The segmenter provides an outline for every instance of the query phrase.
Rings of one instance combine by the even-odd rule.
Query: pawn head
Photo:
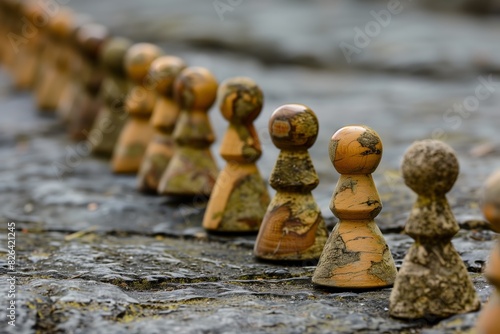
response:
[[[378,134],[372,129],[363,125],[356,125],[352,126],[347,126],[342,128],[332,135],[329,145],[329,156],[335,169],[341,174],[370,174],[374,172],[380,163],[383,149],[382,142]]]
[[[174,96],[180,107],[188,110],[197,109],[206,110],[210,108],[216,99],[217,88],[218,84],[213,74],[208,70],[202,67],[190,67],[183,70],[176,79],[174,85]]]
[[[173,96],[173,88],[174,82],[176,78],[183,69],[186,68],[186,64],[181,58],[173,56],[161,56],[152,62],[150,66],[147,78],[149,82],[148,85],[156,90],[159,94],[166,96]]]
[[[314,112],[307,106],[300,104],[289,104],[278,107],[273,113],[269,121],[269,132],[274,145],[281,150],[306,150],[312,146],[316,140],[319,129],[319,122]]]
[[[406,152],[404,156],[401,168],[405,184],[418,194],[425,196],[439,195],[442,196],[451,190],[459,174],[459,164],[455,153],[451,147],[445,143],[438,140],[427,139],[413,143]]]
[[[496,232],[500,232],[500,170],[498,170],[489,177],[485,183],[483,189],[481,201],[481,205],[483,213],[486,219],[491,223],[493,228]]]
[[[110,39],[104,44],[102,52],[100,56],[101,62],[106,69],[114,73],[119,74],[124,74],[125,71],[124,66],[124,61],[125,55],[129,48],[131,47],[132,43],[129,39],[120,37],[115,37]]]
[[[255,120],[262,110],[263,102],[263,94],[260,88],[252,79],[245,77],[236,77],[224,80],[219,87],[217,95],[219,107],[224,118],[230,122],[245,123],[249,123]]]
[[[78,44],[83,52],[89,59],[94,60],[98,60],[101,51],[104,44],[109,37],[109,32],[108,28],[103,25],[95,23],[86,23],[77,30],[76,35],[76,39]]]
[[[137,43],[130,47],[127,52],[125,56],[125,67],[128,77],[137,83],[142,84],[149,70],[151,63],[157,58],[163,54],[162,50],[154,44],[146,43]]]
[[[67,40],[71,35],[73,29],[75,13],[71,9],[67,7],[61,7],[57,14],[50,19],[48,25],[48,29],[52,36],[61,41]]]

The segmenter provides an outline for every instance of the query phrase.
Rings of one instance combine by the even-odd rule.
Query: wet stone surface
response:
[[[251,256],[255,237],[210,235],[200,227],[207,199],[197,198],[179,201],[166,197],[147,196],[137,192],[135,177],[112,175],[107,161],[89,156],[86,143],[71,143],[57,119],[36,114],[32,94],[14,92],[5,70],[0,71],[0,296],[0,319],[6,319],[5,300],[7,284],[7,222],[16,222],[17,318],[13,333],[166,333],[170,332],[197,333],[462,333],[472,330],[478,312],[441,320],[429,318],[407,322],[388,317],[390,289],[367,291],[328,290],[315,288],[310,281],[316,263],[278,264],[258,262]],[[271,142],[266,125],[271,114],[281,104],[294,102],[309,105],[319,117],[320,129],[317,141],[309,151],[321,183],[313,192],[330,231],[336,222],[328,207],[338,177],[328,157],[328,145],[331,135],[344,125],[364,123],[377,131],[384,144],[383,160],[373,176],[384,206],[376,221],[384,234],[398,268],[413,240],[401,233],[416,196],[404,185],[398,169],[404,152],[413,141],[431,137],[436,130],[443,130],[446,142],[456,150],[460,165],[460,176],[447,198],[462,229],[452,241],[467,266],[482,304],[493,291],[481,273],[496,236],[483,220],[478,204],[479,188],[492,171],[500,167],[500,150],[498,106],[500,102],[500,86],[497,37],[500,27],[496,16],[479,18],[458,12],[433,12],[419,6],[402,12],[348,65],[337,44],[352,41],[353,29],[373,19],[369,11],[385,9],[385,2],[342,1],[332,5],[328,1],[300,2],[246,2],[225,15],[222,22],[209,1],[193,6],[180,1],[120,1],[121,10],[116,12],[117,1],[72,1],[70,5],[110,26],[114,32],[143,41],[155,41],[173,55],[181,56],[188,64],[208,67],[219,80],[238,75],[251,76],[261,87],[265,96],[264,110],[254,124],[262,142],[263,155],[258,164],[264,179],[268,179],[279,152]],[[448,110],[473,95],[483,79],[490,81],[492,92],[475,111],[461,114]],[[214,107],[210,113],[217,139],[211,150],[218,152],[227,123]],[[216,153],[220,168],[225,163]]]

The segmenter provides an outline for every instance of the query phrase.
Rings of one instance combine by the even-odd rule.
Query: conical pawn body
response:
[[[206,211],[203,222],[203,227],[209,231],[237,233],[254,232],[258,231],[270,200],[266,186],[255,164],[246,164],[228,163],[220,173],[212,193],[211,197],[218,199],[209,202]]]
[[[155,130],[152,141],[149,143],[139,170],[137,179],[139,191],[157,193],[159,187],[160,181],[174,154],[175,148],[175,143],[172,134],[174,128],[180,111],[178,106],[172,99],[164,97],[159,97],[156,102],[151,121],[151,123]]]
[[[101,139],[93,144],[92,150],[93,154],[99,155],[107,157],[111,157],[115,146],[122,130],[127,121],[128,117],[125,111],[124,100],[128,90],[128,83],[124,80],[120,80],[108,78],[103,81],[101,92],[101,102],[99,111],[94,121],[89,137],[94,133],[100,134]]]
[[[216,181],[217,176],[219,171],[212,154],[207,144],[211,144],[214,139],[211,127],[206,112],[202,111],[182,111],[173,135],[178,144],[174,155],[170,161],[167,168],[161,178],[158,188],[159,194],[174,196],[193,196],[202,195],[208,197],[211,193]]]
[[[125,56],[132,43],[129,39],[115,37],[108,40],[104,45],[99,60],[100,64],[104,69],[104,78],[101,85],[99,93],[99,100],[102,102],[101,107],[95,120],[89,137],[96,135],[100,136],[100,141],[93,141],[92,153],[106,157],[110,157],[117,142],[121,131],[127,120],[128,116],[125,110],[125,99],[130,87],[129,81],[126,77],[124,63]]]
[[[485,275],[490,283],[495,287],[495,290],[482,310],[478,318],[477,325],[477,331],[481,334],[497,334],[500,330],[500,289],[499,291],[500,283],[500,242],[498,242],[491,254],[485,271]]]
[[[446,199],[434,199],[433,207],[425,206],[428,200],[421,198],[414,207],[408,221],[406,231],[410,231],[412,226],[419,224],[418,231],[430,234],[423,237],[426,241],[417,242],[412,245],[404,259],[402,267],[398,273],[394,288],[390,297],[390,315],[398,318],[413,319],[422,318],[428,316],[439,318],[445,318],[455,314],[476,311],[480,306],[473,286],[466,268],[461,258],[449,240],[458,230],[458,226],[455,221]],[[434,234],[435,226],[440,226],[439,230],[445,234],[444,239],[440,239]],[[433,234],[436,239],[432,239]],[[428,226],[424,225],[429,222]]]
[[[113,152],[112,165],[112,172],[117,173],[136,174],[138,171],[149,143],[153,139],[154,130],[150,122],[148,110],[152,110],[157,96],[154,92],[139,86],[135,86],[131,91],[126,100],[126,109],[130,114],[120,134],[116,145]]]
[[[328,235],[325,223],[320,210],[310,191],[319,183],[308,153],[304,152],[286,152],[282,151],[273,170],[270,181],[271,185],[278,190],[268,207],[258,234],[254,249],[254,255],[259,258],[269,260],[289,260],[293,261],[318,259],[326,242]],[[289,170],[289,166],[296,167]],[[285,179],[286,185],[282,184]]]
[[[382,207],[379,197],[371,176],[367,175],[342,175],[338,182],[330,207],[337,217],[341,219],[330,235],[312,279],[313,283],[320,285],[341,288],[375,288],[393,285],[396,273],[396,268],[389,249],[382,234],[373,219],[380,211]]]
[[[478,318],[476,328],[478,333],[483,334],[497,334],[500,330],[500,239],[497,239],[496,245],[492,250],[489,259],[486,264],[484,275],[494,288],[494,290],[487,303],[483,308]],[[500,171],[495,171],[488,179],[485,183],[482,194],[481,203],[482,211],[487,221],[489,221],[493,230],[500,233]]]

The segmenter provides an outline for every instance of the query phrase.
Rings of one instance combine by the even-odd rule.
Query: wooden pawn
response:
[[[453,149],[443,142],[436,140],[422,140],[414,143],[405,153],[401,167],[405,184],[417,193],[418,197],[411,211],[405,227],[405,232],[416,241],[410,248],[397,275],[390,297],[390,315],[397,318],[416,319],[425,317],[444,318],[461,313],[465,313],[477,310],[480,306],[472,281],[460,256],[451,242],[452,237],[459,231],[459,226],[454,217],[445,195],[452,189],[459,173],[459,164]]]
[[[218,104],[224,118],[230,122],[221,145],[220,154],[227,163],[224,168],[219,174],[205,213],[202,226],[210,232],[229,232],[233,233],[250,232],[258,232],[260,226],[270,200],[269,194],[265,183],[261,176],[256,163],[262,152],[260,142],[253,123],[260,113],[263,105],[263,96],[262,92],[255,82],[249,78],[239,77],[225,80],[219,87],[218,94]]]
[[[498,334],[500,330],[500,239],[497,240],[496,244],[492,250],[489,260],[486,265],[484,274],[488,280],[495,288],[493,293],[488,302],[481,312],[478,319],[476,328],[479,334]],[[481,205],[484,216],[488,220],[495,231],[500,233],[500,170],[491,175],[485,183],[482,196]]]
[[[158,189],[160,194],[172,196],[185,196],[192,197],[199,196],[208,198],[212,191],[218,173],[218,169],[210,149],[215,138],[208,115],[208,111],[216,99],[217,81],[211,72],[201,67],[188,67],[182,71],[176,79],[174,85],[175,99],[181,108],[181,112],[173,134],[176,146],[174,154],[160,181]]]
[[[150,118],[154,108],[157,96],[156,91],[147,86],[146,79],[151,63],[163,54],[163,51],[155,45],[148,43],[137,43],[128,49],[125,58],[125,66],[128,77],[133,81],[133,85],[128,94],[125,101],[125,109],[129,116],[126,123],[121,132],[117,143],[114,149],[111,166],[113,173],[122,173],[137,174],[148,145],[153,137],[153,129],[150,123]]]
[[[325,223],[320,210],[312,195],[311,191],[318,186],[319,180],[307,150],[313,145],[318,135],[319,125],[317,118],[313,111],[305,105],[295,104],[287,104],[276,109],[271,116],[269,123],[269,132],[274,145],[281,150],[269,180],[271,186],[276,190],[276,194],[269,204],[257,237],[254,248],[254,254],[257,258],[266,260],[289,261],[314,260],[318,259],[326,241],[328,234]]]
[[[375,288],[392,286],[396,275],[396,267],[388,246],[374,219],[382,209],[382,204],[371,174],[375,171],[381,159],[382,153],[382,143],[377,133],[373,130],[365,126],[348,126],[339,130],[332,136],[329,146],[329,156],[337,172],[341,174],[330,203],[330,209],[339,220],[328,239],[312,279],[315,284],[329,287],[344,288]]]
[[[173,100],[173,85],[176,78],[181,71],[186,67],[186,63],[182,59],[172,56],[162,56],[152,62],[149,70],[148,79],[150,88],[155,89],[158,95],[150,122],[155,131],[153,138],[149,143],[147,149],[137,176],[137,182],[139,191],[157,193],[160,180],[168,165],[174,153],[174,140],[172,136],[180,111],[178,104]]]
[[[110,158],[121,131],[127,120],[127,114],[125,111],[124,103],[130,84],[125,72],[124,59],[126,53],[133,43],[129,39],[121,37],[113,37],[104,44],[100,57],[100,62],[105,74],[99,94],[99,98],[102,102],[101,107],[95,120],[91,131],[88,136],[88,140],[92,146],[92,153]]]

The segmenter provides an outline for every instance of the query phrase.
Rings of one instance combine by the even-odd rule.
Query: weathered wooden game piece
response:
[[[19,14],[20,10],[20,2],[16,0],[2,0],[3,8],[3,16],[2,21],[3,31],[0,36],[3,47],[2,48],[2,64],[11,75],[14,70],[16,53],[15,45],[14,47],[13,43],[20,34],[20,20],[21,18]]]
[[[42,46],[42,39],[35,25],[31,22],[29,18],[38,17],[42,14],[42,8],[34,1],[24,1],[20,3],[20,11],[18,19],[22,24],[20,31],[20,35],[11,36],[14,50],[16,55],[13,70],[14,88],[18,90],[25,90],[34,88],[39,67],[39,61],[41,54]]]
[[[61,7],[55,16],[51,16],[46,27],[45,39],[42,40],[45,45],[41,57],[40,71],[36,88],[36,97],[37,107],[40,111],[52,113],[56,111],[63,89],[67,84],[67,70],[68,64],[71,60],[67,59],[68,55],[64,46],[72,31],[74,13],[68,7]]]
[[[176,77],[186,66],[185,62],[180,58],[172,56],[162,56],[152,62],[149,71],[148,78],[150,82],[148,85],[150,89],[156,89],[158,95],[150,122],[155,130],[154,137],[148,145],[145,155],[143,159],[138,174],[137,183],[140,191],[157,193],[160,180],[168,165],[174,153],[174,141],[172,135],[180,112],[178,104],[173,99],[173,85]]]
[[[376,132],[370,128],[362,126],[347,126],[339,130],[332,136],[329,146],[329,155],[335,169],[341,174],[330,202],[330,209],[339,220],[328,239],[312,279],[313,283],[323,286],[342,288],[375,288],[392,286],[396,275],[396,267],[388,246],[374,219],[382,209],[382,204],[372,176],[381,160],[383,148],[380,138]]]
[[[124,64],[125,54],[132,45],[132,42],[128,39],[120,37],[115,37],[110,39],[104,44],[100,59],[101,65],[104,69],[105,75],[100,91],[100,97],[102,104],[89,135],[88,139],[92,146],[92,152],[95,154],[110,157],[112,154],[121,131],[127,120],[127,114],[124,106],[125,98],[130,87],[129,81],[126,76]]]
[[[268,190],[257,168],[256,163],[262,152],[260,142],[253,123],[260,113],[263,105],[263,96],[262,92],[255,82],[249,78],[241,77],[236,77],[224,81],[220,86],[217,94],[219,107],[223,116],[230,123],[221,145],[220,154],[228,162],[219,174],[205,213],[203,221],[203,228],[213,232],[258,232],[260,226],[270,201]]]
[[[129,48],[125,57],[125,66],[128,77],[133,81],[133,86],[126,97],[125,104],[125,109],[129,116],[127,121],[121,132],[117,143],[113,152],[112,165],[112,171],[116,173],[137,173],[148,145],[153,136],[153,129],[150,123],[150,118],[155,105],[157,95],[156,91],[147,86],[146,78],[151,63],[163,53],[161,49],[152,44],[146,43],[138,43]]]
[[[489,282],[493,285],[495,289],[487,304],[482,310],[479,316],[476,327],[478,334],[498,334],[500,331],[500,239],[498,239],[492,251],[484,273]],[[481,203],[483,213],[485,217],[490,223],[492,227],[496,232],[500,232],[500,170],[490,176],[486,182],[483,191]]]
[[[276,194],[269,204],[257,237],[254,249],[254,255],[258,258],[268,260],[288,261],[309,260],[318,259],[326,241],[328,234],[325,223],[320,210],[312,195],[311,191],[318,185],[319,180],[307,150],[314,144],[318,134],[319,126],[317,118],[313,111],[305,105],[295,104],[287,104],[276,109],[269,120],[269,132],[274,145],[281,150],[269,180],[271,186],[276,190]]]
[[[215,139],[208,115],[208,111],[215,101],[217,90],[217,81],[211,72],[201,67],[188,67],[182,71],[176,79],[174,85],[174,96],[181,109],[178,121],[173,134],[176,145],[174,155],[160,181],[158,189],[160,194],[175,196],[209,196],[212,191],[218,172],[210,147]]]
[[[68,127],[70,138],[76,141],[85,140],[91,130],[96,117],[102,103],[98,96],[104,75],[102,69],[99,64],[99,60],[103,46],[110,37],[108,28],[100,24],[92,23],[88,23],[78,29],[77,36],[77,42],[81,49],[83,62],[81,76],[83,89],[80,93],[80,97],[73,106],[70,116]]]
[[[470,312],[478,309],[480,304],[464,263],[451,243],[452,238],[460,229],[449,206],[446,195],[454,185],[459,173],[459,165],[454,151],[446,144],[437,140],[424,140],[414,143],[405,153],[401,168],[405,184],[413,190],[418,196],[405,226],[405,232],[416,241],[410,248],[398,273],[390,298],[390,315],[398,318],[415,319],[425,317],[444,318],[455,314]]]
[[[78,13],[75,14],[72,28],[66,44],[67,58],[70,59],[67,76],[68,80],[66,85],[62,89],[57,108],[57,114],[62,123],[69,124],[72,118],[72,114],[77,108],[80,105],[84,95],[84,84],[82,80],[82,73],[85,71],[84,66],[84,56],[78,41],[78,32],[87,24],[91,23],[91,19],[89,16]]]

